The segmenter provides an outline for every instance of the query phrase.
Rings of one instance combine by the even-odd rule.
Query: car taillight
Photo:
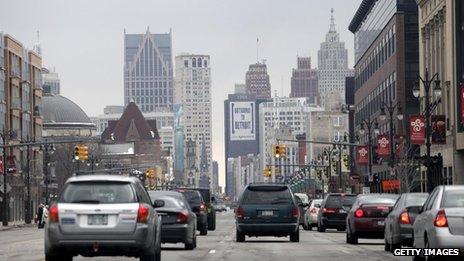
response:
[[[299,218],[299,209],[297,207],[293,207],[292,210],[292,217],[297,218]]]
[[[364,216],[364,211],[361,209],[357,209],[354,214],[356,216],[354,217],[360,218]]]
[[[146,223],[148,219],[149,215],[149,209],[146,205],[142,204],[139,204],[137,219],[137,222],[140,223]]]
[[[201,203],[200,206],[199,210],[200,208],[200,212],[205,212],[206,211],[206,207],[204,203]]]
[[[177,223],[187,223],[188,221],[188,213],[187,211],[183,211],[179,213],[178,214],[177,219]]]
[[[54,223],[58,222],[59,216],[58,206],[55,204],[54,204],[50,207],[49,212],[49,222]]]
[[[448,223],[446,215],[444,210],[439,210],[436,216],[434,221],[434,225],[437,227],[448,227]]]
[[[400,223],[403,224],[411,224],[409,215],[407,211],[404,211],[400,214],[399,219]]]
[[[235,214],[236,219],[243,219],[245,215],[245,214],[244,210],[240,207],[236,209]]]
[[[317,213],[317,209],[316,208],[312,208],[310,211],[310,213],[315,214]]]

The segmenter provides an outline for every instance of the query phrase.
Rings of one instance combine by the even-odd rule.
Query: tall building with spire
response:
[[[318,79],[319,93],[321,100],[321,104],[324,105],[327,94],[332,93],[345,93],[345,77],[353,75],[353,70],[348,68],[348,53],[344,42],[340,41],[339,33],[336,31],[334,13],[333,7],[331,10],[331,14],[329,30],[326,34],[325,41],[321,43],[318,53]],[[345,103],[343,94],[340,97],[340,103]]]
[[[256,98],[269,99],[271,98],[271,88],[269,76],[267,72],[267,67],[263,60],[263,62],[258,62],[254,64],[249,65],[249,69],[246,73],[246,93],[250,95],[254,95]]]
[[[173,101],[173,77],[172,54],[172,36],[171,32],[162,34],[151,34],[148,27],[145,34],[127,34],[124,30],[124,101],[126,105],[133,101],[138,105],[142,112],[147,112],[159,110],[165,108],[172,109]]]

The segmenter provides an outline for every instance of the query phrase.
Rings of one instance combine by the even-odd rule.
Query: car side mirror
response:
[[[160,208],[165,206],[165,202],[162,200],[155,200],[153,204],[153,207],[156,208]]]

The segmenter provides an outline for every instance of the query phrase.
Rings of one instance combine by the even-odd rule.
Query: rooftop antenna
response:
[[[336,31],[335,26],[334,10],[335,9],[331,8],[331,12],[330,25],[329,31],[331,32],[335,32]]]
[[[256,43],[256,60],[258,64],[259,62],[259,39],[257,36]]]
[[[284,95],[283,88],[284,90],[283,85],[283,76],[281,76],[281,96],[284,97]]]
[[[39,30],[37,30],[36,33],[36,44],[35,42],[34,47],[33,49],[36,53],[40,55],[42,54],[41,51],[40,37]]]

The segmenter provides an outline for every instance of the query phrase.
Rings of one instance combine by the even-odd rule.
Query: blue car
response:
[[[237,209],[235,210],[236,226],[236,242],[245,242],[245,236],[272,236],[281,237],[290,236],[290,241],[295,242],[299,242],[299,221],[300,211],[290,188],[286,185],[282,184],[250,184],[245,189],[240,198]]]

